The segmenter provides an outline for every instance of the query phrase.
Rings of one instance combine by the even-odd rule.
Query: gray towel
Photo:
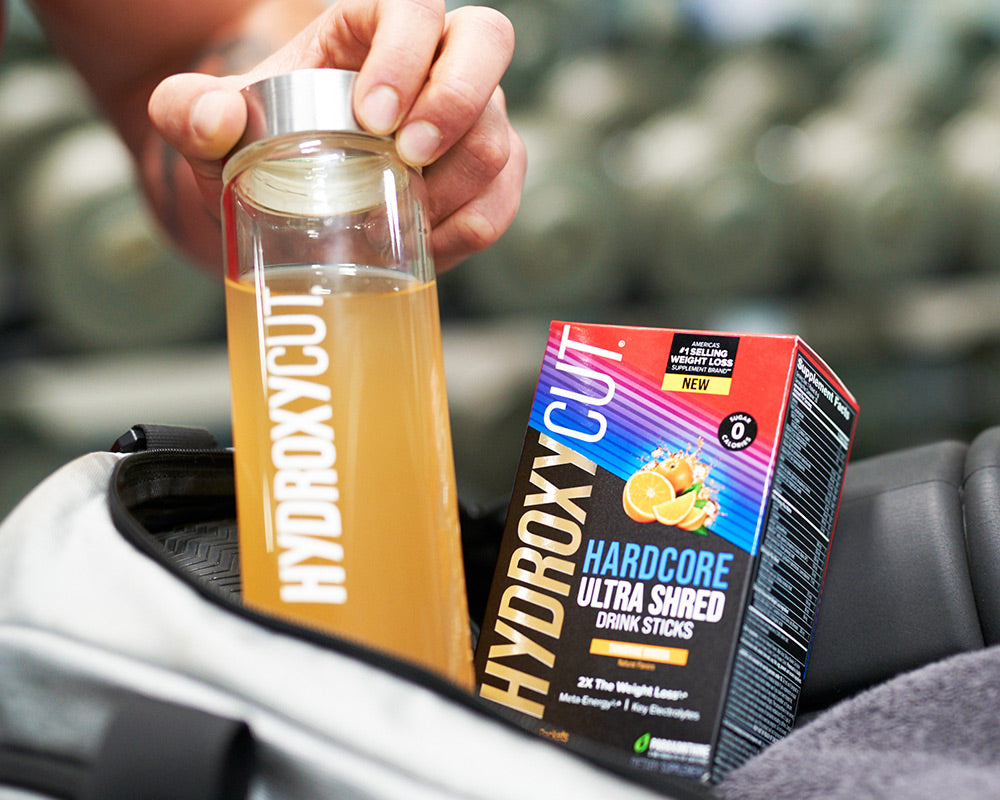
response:
[[[956,656],[902,675],[835,706],[730,774],[715,790],[724,800],[787,800],[881,798],[900,800],[995,800],[1000,797],[1000,646]]]

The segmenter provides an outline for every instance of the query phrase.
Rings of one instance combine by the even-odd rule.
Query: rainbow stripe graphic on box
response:
[[[718,429],[723,418],[718,397],[686,392],[664,391],[661,387],[663,374],[652,374],[635,366],[626,349],[619,362],[606,357],[598,370],[594,353],[563,346],[567,335],[577,335],[570,326],[552,326],[528,425],[577,451],[623,481],[651,460],[651,453],[700,450],[700,461],[711,467],[711,479],[720,487],[718,499],[722,511],[711,531],[753,555],[757,552],[765,498],[773,469],[773,449],[780,418],[769,427],[760,426],[754,443],[736,456],[718,442]],[[731,388],[732,409],[743,408]],[[610,395],[604,404],[591,404],[584,400],[602,399]],[[669,344],[661,353],[666,366]]]

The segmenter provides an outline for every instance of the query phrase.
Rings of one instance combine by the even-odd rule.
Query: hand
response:
[[[238,89],[266,76],[299,68],[326,67],[361,70],[356,85],[355,114],[364,127],[379,135],[395,134],[398,152],[406,162],[423,167],[429,195],[432,247],[439,272],[451,267],[465,257],[494,243],[510,224],[516,212],[523,183],[526,158],[522,142],[510,124],[499,82],[513,52],[513,31],[508,19],[490,8],[462,7],[446,14],[443,0],[341,0],[319,15],[291,41],[246,73],[219,78],[199,73],[177,74],[161,82],[150,98],[148,110],[153,125],[167,143],[184,156],[211,214],[217,219],[221,186],[221,159],[236,144],[246,123],[246,106]]]

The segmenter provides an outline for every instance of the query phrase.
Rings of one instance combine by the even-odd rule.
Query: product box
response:
[[[566,743],[577,737],[621,751],[635,768],[715,781],[791,728],[809,655],[814,622],[858,411],[855,400],[821,359],[799,337],[689,331],[555,322],[551,326],[476,657],[477,694],[533,721],[541,735]]]

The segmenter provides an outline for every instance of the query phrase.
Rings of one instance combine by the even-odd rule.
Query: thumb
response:
[[[161,82],[152,93],[148,105],[148,113],[152,124],[163,139],[189,161],[197,173],[217,172],[219,168],[214,162],[226,155],[236,144],[243,133],[247,117],[246,104],[239,91],[239,85],[231,79],[220,78],[198,73],[183,73],[170,76]]]

